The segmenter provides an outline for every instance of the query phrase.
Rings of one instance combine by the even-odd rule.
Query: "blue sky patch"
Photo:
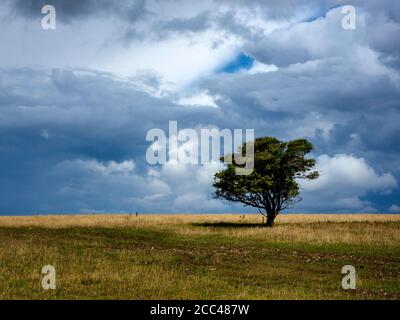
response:
[[[217,73],[235,73],[241,70],[246,70],[250,69],[253,65],[255,60],[249,56],[243,53],[240,53],[239,55],[235,57],[235,59],[231,61],[220,69]]]

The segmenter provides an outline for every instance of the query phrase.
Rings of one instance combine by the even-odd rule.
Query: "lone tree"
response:
[[[272,227],[276,216],[283,210],[291,207],[300,200],[298,179],[302,179],[311,180],[319,177],[319,172],[313,171],[316,161],[311,158],[306,158],[306,155],[312,151],[313,147],[311,143],[305,139],[299,139],[287,142],[283,142],[273,137],[262,137],[257,139],[253,142],[254,152],[254,169],[250,175],[240,175],[236,174],[236,169],[244,166],[236,163],[231,154],[221,158],[222,163],[227,156],[231,161],[227,168],[215,174],[213,187],[215,188],[214,197],[242,203],[246,206],[251,206],[257,208],[262,215],[266,217],[266,225]],[[244,156],[246,148],[246,142],[238,150]]]

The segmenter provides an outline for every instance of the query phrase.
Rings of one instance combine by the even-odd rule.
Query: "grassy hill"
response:
[[[257,215],[143,215],[138,217],[126,215],[88,215],[72,216],[0,217],[0,299],[84,299],[88,298],[101,299],[400,299],[400,216],[392,215],[280,215],[274,228],[265,228],[260,225],[261,217]],[[41,267],[48,264],[54,265],[57,273],[57,289],[45,291],[41,286]],[[357,289],[344,291],[341,286],[342,275],[341,270],[344,265],[354,265],[357,272]]]

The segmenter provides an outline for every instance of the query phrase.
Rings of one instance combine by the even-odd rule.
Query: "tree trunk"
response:
[[[274,223],[274,220],[276,216],[276,214],[268,214],[267,217],[266,226],[269,227],[273,227]]]

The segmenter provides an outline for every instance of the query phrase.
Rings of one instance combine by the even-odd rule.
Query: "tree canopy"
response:
[[[257,208],[259,212],[267,218],[266,222],[268,226],[273,226],[275,217],[283,210],[291,207],[300,200],[298,179],[312,180],[319,177],[319,173],[314,170],[316,162],[313,158],[308,158],[305,156],[312,151],[313,147],[311,143],[305,139],[298,139],[287,142],[283,142],[273,137],[261,137],[252,142],[247,143],[253,143],[254,151],[254,169],[250,175],[238,175],[236,169],[243,166],[235,162],[233,155],[227,155],[220,160],[223,161],[229,156],[232,162],[227,165],[226,169],[220,171],[215,174],[213,187],[215,188],[214,197],[240,203]],[[246,142],[238,149],[238,153],[245,154],[246,147]]]

